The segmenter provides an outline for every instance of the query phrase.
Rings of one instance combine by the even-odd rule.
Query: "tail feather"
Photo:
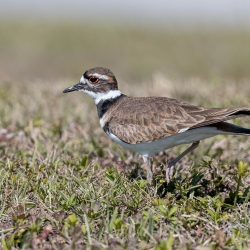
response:
[[[237,116],[235,117],[239,116],[238,117],[242,116],[246,116],[250,115],[250,110],[248,109],[243,110],[245,109],[241,110],[237,112],[233,113],[230,115],[229,116],[229,117],[233,116],[233,117]]]
[[[214,126],[219,130],[220,130],[229,134],[235,134],[250,135],[250,129],[242,127],[226,122],[220,122],[213,124],[212,124],[208,126],[213,126],[214,128]]]

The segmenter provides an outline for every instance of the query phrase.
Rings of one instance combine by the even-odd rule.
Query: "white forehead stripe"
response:
[[[83,75],[80,79],[80,83],[85,84],[87,84],[88,80],[84,78],[84,77]]]

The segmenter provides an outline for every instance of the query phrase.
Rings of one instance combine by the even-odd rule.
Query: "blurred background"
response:
[[[112,70],[118,80],[120,90],[126,94],[136,96],[168,96],[185,102],[208,107],[250,106],[250,0],[91,0],[0,0],[0,212],[0,228],[4,249],[15,249],[4,242],[16,242],[15,248],[43,248],[39,241],[46,245],[46,249],[62,248],[70,242],[73,248],[79,244],[104,242],[115,249],[133,246],[134,242],[140,242],[142,249],[152,249],[153,245],[169,236],[166,246],[172,246],[170,242],[180,242],[184,247],[172,247],[178,249],[211,245],[212,249],[223,249],[224,241],[227,249],[237,243],[236,249],[244,249],[243,240],[249,244],[248,217],[241,216],[249,213],[246,201],[250,183],[241,170],[239,161],[250,163],[250,136],[217,136],[203,141],[198,148],[180,161],[178,185],[168,193],[163,204],[156,196],[156,189],[146,188],[141,180],[133,182],[134,177],[142,163],[141,157],[125,150],[111,141],[100,126],[93,100],[82,93],[61,93],[64,89],[77,83],[84,72],[91,67],[102,66]],[[157,182],[162,183],[165,165],[186,149],[188,145],[180,145],[154,157],[153,168],[157,173]],[[231,121],[235,124],[250,128],[250,117]],[[168,221],[157,236],[155,227],[164,220]],[[112,167],[127,174],[118,179]],[[72,212],[77,214],[81,224],[73,217],[63,220]],[[227,197],[234,200],[234,206],[227,205]],[[69,236],[79,237],[85,233],[83,240]],[[53,235],[48,227],[53,224]],[[99,249],[104,249],[106,245],[101,244]],[[73,224],[78,227],[66,226]]]
[[[53,127],[56,123],[61,128],[57,131],[68,131],[65,127],[73,121],[78,123],[86,129],[87,134],[91,134],[95,128],[104,135],[96,115],[90,117],[89,113],[96,112],[92,99],[80,93],[62,94],[63,89],[76,83],[84,72],[91,67],[102,66],[111,69],[117,77],[121,91],[127,94],[137,96],[147,96],[151,95],[172,97],[198,105],[212,107],[235,106],[249,106],[250,102],[250,1],[214,0],[205,1],[195,0],[161,1],[139,0],[135,1],[97,0],[47,1],[35,0],[0,0],[0,127],[5,128],[11,126],[11,130],[25,129],[28,123],[46,124]]]
[[[103,66],[111,69],[116,76],[127,81],[131,80],[138,82],[151,79],[154,74],[160,73],[169,79],[185,79],[192,77],[203,79],[227,78],[240,80],[250,77],[250,2],[245,0],[211,0],[207,1],[191,0],[166,1],[158,0],[119,1],[113,0],[74,0],[70,1],[26,0],[21,1],[13,0],[0,0],[0,79],[5,81],[42,79],[47,80],[78,79],[86,69],[96,66]]]

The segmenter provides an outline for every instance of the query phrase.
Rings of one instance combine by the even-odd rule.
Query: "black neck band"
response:
[[[95,106],[97,106],[97,110],[99,119],[102,118],[102,117],[109,108],[111,106],[117,101],[121,98],[122,98],[126,95],[122,94],[118,96],[117,97],[105,100],[100,100],[98,104]]]

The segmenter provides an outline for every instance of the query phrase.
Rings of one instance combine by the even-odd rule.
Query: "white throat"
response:
[[[79,90],[86,93],[90,96],[90,97],[94,99],[96,106],[101,100],[105,101],[103,100],[111,99],[115,98],[123,94],[119,91],[121,90],[110,90],[107,92],[103,93],[90,91],[91,90]]]

